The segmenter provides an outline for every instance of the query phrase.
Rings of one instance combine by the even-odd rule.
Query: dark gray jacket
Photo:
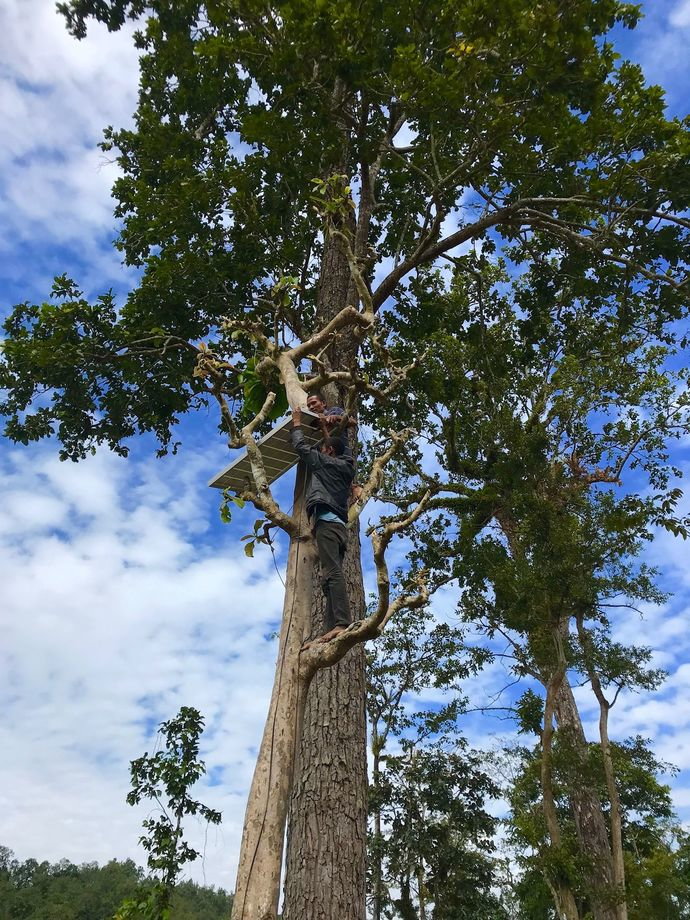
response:
[[[354,479],[354,466],[352,460],[339,457],[333,457],[321,453],[318,447],[311,447],[305,442],[303,432],[298,428],[293,428],[290,432],[291,442],[294,450],[305,463],[311,474],[306,495],[307,511],[310,516],[322,510],[334,512],[346,523],[348,514],[348,499],[351,485]]]

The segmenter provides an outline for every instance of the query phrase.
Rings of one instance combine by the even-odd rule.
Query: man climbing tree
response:
[[[323,592],[326,598],[325,622],[326,632],[318,640],[324,642],[334,638],[346,629],[352,619],[342,567],[347,545],[348,500],[354,477],[354,465],[351,459],[345,457],[345,444],[342,438],[335,436],[325,437],[319,447],[308,447],[301,431],[301,409],[294,408],[292,414],[294,428],[291,433],[292,445],[310,473],[306,496],[306,507],[313,528],[321,570]]]

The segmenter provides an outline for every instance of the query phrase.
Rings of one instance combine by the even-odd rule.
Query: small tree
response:
[[[146,753],[131,763],[131,776],[132,788],[126,799],[130,805],[137,805],[146,798],[156,803],[160,810],[158,817],[149,817],[142,823],[146,833],[139,840],[148,854],[148,867],[157,877],[156,883],[150,891],[125,900],[116,915],[116,920],[169,920],[172,893],[183,865],[196,860],[200,854],[183,839],[183,819],[189,815],[198,815],[210,823],[218,825],[221,821],[221,813],[192,798],[189,790],[206,771],[204,762],[198,759],[199,739],[204,727],[203,717],[195,708],[182,706],[176,717],[160,724],[160,732],[165,742],[165,748],[150,756]]]
[[[405,611],[391,624],[369,654],[367,710],[370,722],[373,773],[369,796],[371,825],[369,849],[371,915],[376,920],[384,918],[411,918],[501,920],[506,916],[492,890],[495,865],[493,857],[495,820],[485,811],[484,802],[498,791],[486,773],[480,753],[469,751],[456,723],[467,702],[459,689],[462,681],[479,669],[485,657],[484,651],[465,645],[463,630],[444,623],[434,623],[429,609],[422,611]],[[423,711],[410,704],[409,696],[431,689],[446,691],[444,704]],[[386,750],[392,739],[395,752]]]

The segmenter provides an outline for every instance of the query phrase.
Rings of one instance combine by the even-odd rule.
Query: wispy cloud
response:
[[[670,25],[679,28],[690,28],[690,0],[682,0],[677,5],[672,8],[669,17],[669,21]]]
[[[0,119],[3,125],[3,142],[0,146],[0,251],[7,266],[6,282],[23,283],[25,296],[39,297],[48,293],[52,276],[69,269],[74,260],[85,268],[80,282],[98,292],[114,283],[126,287],[128,279],[111,244],[115,231],[110,190],[118,170],[97,147],[106,125],[128,126],[136,103],[137,57],[131,41],[131,28],[112,35],[103,27],[94,24],[86,41],[77,42],[68,34],[53,4],[40,0],[7,0],[0,8]],[[30,258],[34,269],[22,278],[21,265]]]
[[[232,885],[231,864],[237,852],[245,795],[269,697],[276,643],[272,637],[282,608],[282,588],[267,552],[248,561],[225,531],[208,529],[214,502],[203,494],[205,473],[200,462],[123,461],[105,453],[78,465],[60,464],[49,449],[6,453],[0,469],[0,576],[4,597],[0,687],[3,715],[0,745],[9,754],[0,762],[0,785],[7,799],[2,806],[2,838],[22,856],[83,859],[131,855],[143,859],[136,849],[138,817],[124,805],[129,760],[151,746],[151,728],[183,704],[196,705],[208,718],[204,755],[211,769],[223,772],[223,786],[210,786],[202,794],[225,812],[222,843],[207,846],[207,868],[211,879]]]
[[[686,0],[655,0],[641,4],[644,17],[639,27],[632,32],[618,32],[621,51],[627,56],[641,65],[649,83],[659,84],[664,87],[671,112],[684,117],[688,111],[688,94],[687,90],[689,69],[687,48],[690,37],[690,3]]]

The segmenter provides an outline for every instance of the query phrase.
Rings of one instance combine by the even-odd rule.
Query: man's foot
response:
[[[335,638],[347,629],[347,627],[341,626],[337,626],[321,636],[315,638],[304,643],[301,648],[301,651],[305,651],[314,646],[321,643],[325,643]]]
[[[346,627],[342,626],[337,626],[332,629],[317,639],[316,641],[320,643],[324,643],[329,641],[335,638],[343,632],[345,631]]]

